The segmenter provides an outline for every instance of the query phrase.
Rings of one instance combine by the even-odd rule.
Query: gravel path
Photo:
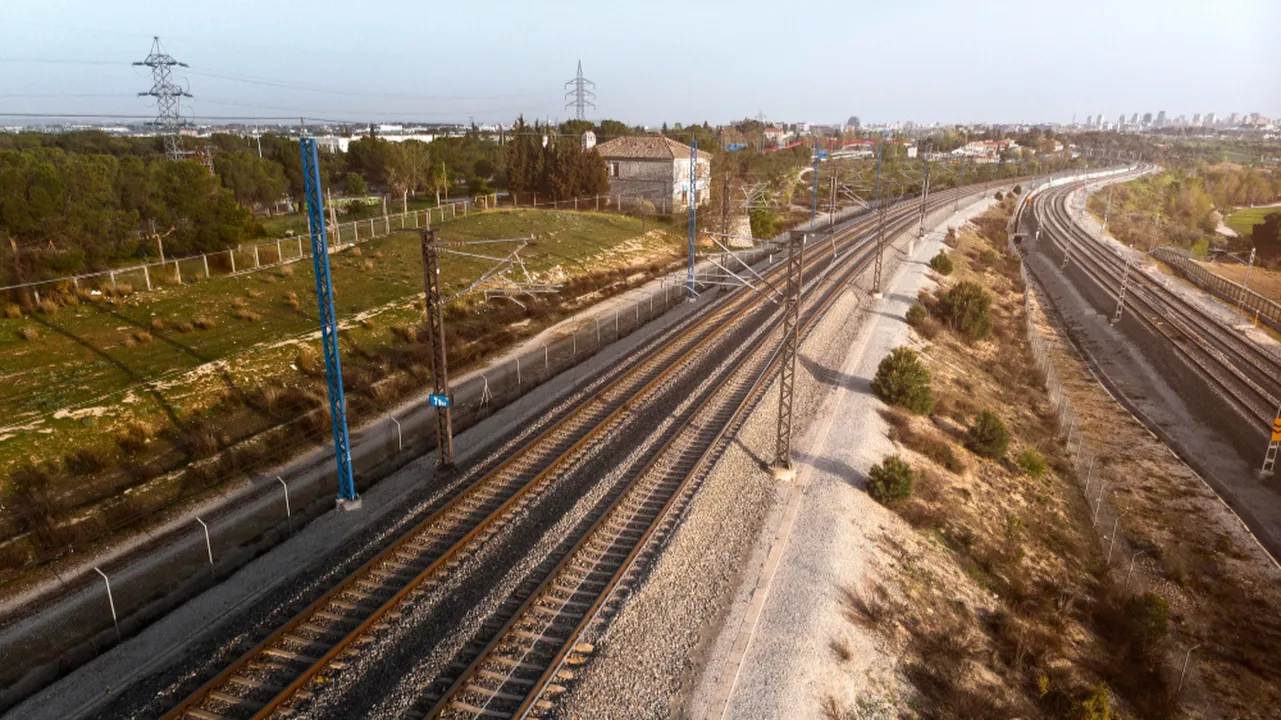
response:
[[[583,668],[556,710],[557,717],[719,717],[728,688],[734,688],[728,717],[817,717],[824,691],[855,692],[877,684],[867,679],[890,667],[873,637],[856,638],[840,616],[839,589],[859,582],[865,567],[848,549],[868,545],[882,510],[862,494],[860,472],[891,448],[867,385],[883,353],[907,337],[902,315],[925,279],[925,262],[937,249],[947,225],[960,222],[947,210],[931,215],[931,223],[942,223],[905,263],[901,252],[887,252],[888,292],[884,301],[872,301],[865,287],[857,287],[840,299],[802,348],[796,384],[797,427],[805,428],[795,442],[798,476],[793,483],[780,483],[763,470],[774,441],[778,391],[772,387],[706,482],[648,576],[597,641],[593,660]],[[828,646],[839,631],[851,645],[855,660],[840,667]],[[991,201],[974,203],[960,213],[967,217],[984,211]],[[746,658],[739,674],[737,659]]]

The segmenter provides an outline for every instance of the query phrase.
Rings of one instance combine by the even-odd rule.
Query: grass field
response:
[[[176,467],[271,430],[325,404],[312,265],[305,260],[285,267],[117,297],[85,294],[62,296],[63,305],[0,318],[0,495],[11,486],[14,469],[35,464],[71,495],[70,505],[114,497]],[[522,252],[527,269],[541,281],[569,283],[561,295],[541,297],[524,310],[510,304],[461,299],[468,312],[455,312],[450,328],[451,368],[461,372],[514,339],[540,329],[574,307],[576,298],[643,268],[652,272],[684,254],[681,234],[660,230],[642,234],[640,220],[618,215],[520,209],[475,214],[441,225],[442,240],[536,237],[536,243]],[[422,267],[418,233],[400,232],[333,255],[331,264],[352,422],[421,385],[425,355],[413,329],[421,322]],[[447,289],[464,287],[493,263],[444,254],[441,263]],[[502,256],[504,245],[488,245],[479,251]],[[313,428],[307,440],[324,436],[324,428]]]
[[[1241,236],[1250,237],[1253,226],[1264,222],[1265,217],[1270,213],[1281,212],[1281,207],[1273,206],[1267,207],[1249,208],[1237,211],[1228,216],[1224,222]]]

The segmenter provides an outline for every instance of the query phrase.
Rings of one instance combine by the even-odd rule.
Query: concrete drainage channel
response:
[[[299,462],[308,473],[300,478],[296,470],[287,487],[292,517],[286,517],[284,489],[274,478],[265,478],[260,486],[201,516],[211,530],[211,543],[198,526],[151,539],[126,559],[101,566],[111,581],[112,593],[109,599],[103,577],[90,568],[55,600],[33,615],[11,615],[0,635],[0,667],[9,668],[8,685],[0,695],[0,708],[6,708],[65,673],[93,659],[122,637],[133,635],[189,599],[209,589],[331,509],[332,484],[328,453],[321,448]],[[632,295],[630,309],[599,319],[556,343],[537,348],[507,362],[498,372],[477,373],[457,385],[462,412],[455,415],[464,426],[482,424],[501,407],[520,402],[544,410],[557,399],[546,394],[570,395],[614,358],[598,359],[564,388],[536,393],[545,396],[533,403],[521,400],[541,384],[603,350],[612,357],[631,351],[614,346],[671,308],[685,306],[680,287],[661,283],[638,298]],[[366,487],[425,456],[432,449],[434,416],[423,407],[361,431],[355,443],[368,449],[361,457],[360,478]],[[223,602],[217,613],[187,627],[182,643],[273,590],[271,581],[234,600]],[[447,492],[447,488],[424,489],[418,479],[430,472],[430,464],[420,460],[393,492],[401,496],[411,488],[419,495]],[[711,263],[699,274],[712,286],[729,278]],[[156,665],[171,646],[149,653],[142,666]],[[769,250],[743,252],[749,263],[760,264]],[[360,538],[359,527],[344,527],[344,542]],[[487,442],[503,434],[486,428],[481,434]],[[48,659],[32,670],[32,657]],[[112,625],[112,609],[119,615],[119,626]],[[662,331],[653,328],[642,334],[650,337]],[[721,257],[718,263],[732,267],[733,262]],[[538,414],[526,407],[526,415]]]

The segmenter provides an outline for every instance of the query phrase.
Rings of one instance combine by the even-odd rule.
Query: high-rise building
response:
[[[1192,121],[1192,126],[1201,126],[1201,117],[1202,119],[1201,113],[1194,113]]]
[[[1216,117],[1216,113],[1211,112],[1206,114],[1204,122],[1205,126],[1210,127],[1215,126]]]
[[[1139,113],[1133,113],[1130,120],[1130,125],[1138,125],[1139,121]]]
[[[1085,127],[1089,128],[1093,126],[1093,116],[1088,114],[1085,123]]]
[[[1155,127],[1164,127],[1166,124],[1166,111],[1162,110],[1158,112],[1155,122]]]
[[[1234,112],[1229,115],[1227,122],[1228,127],[1236,127],[1239,123],[1239,118],[1238,113]]]
[[[1152,122],[1153,117],[1151,113],[1143,113],[1142,124],[1145,126],[1150,126]]]

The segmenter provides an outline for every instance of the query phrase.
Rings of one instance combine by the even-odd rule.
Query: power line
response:
[[[565,87],[572,88],[564,96],[571,101],[565,105],[565,109],[574,108],[577,120],[586,120],[586,108],[590,106],[593,110],[597,109],[594,103],[595,93],[588,87],[595,88],[595,83],[587,79],[583,75],[581,60],[578,60],[577,73],[575,78],[565,83]]]
[[[153,77],[153,87],[147,92],[138,95],[157,98],[157,114],[153,124],[163,132],[166,152],[171,159],[176,160],[182,159],[185,153],[180,148],[179,128],[184,124],[181,116],[180,101],[181,97],[193,97],[186,90],[173,82],[172,71],[174,67],[188,68],[187,64],[178,61],[163,51],[158,37],[154,37],[151,52],[143,61],[132,63],[136,66],[145,66],[151,68]]]

